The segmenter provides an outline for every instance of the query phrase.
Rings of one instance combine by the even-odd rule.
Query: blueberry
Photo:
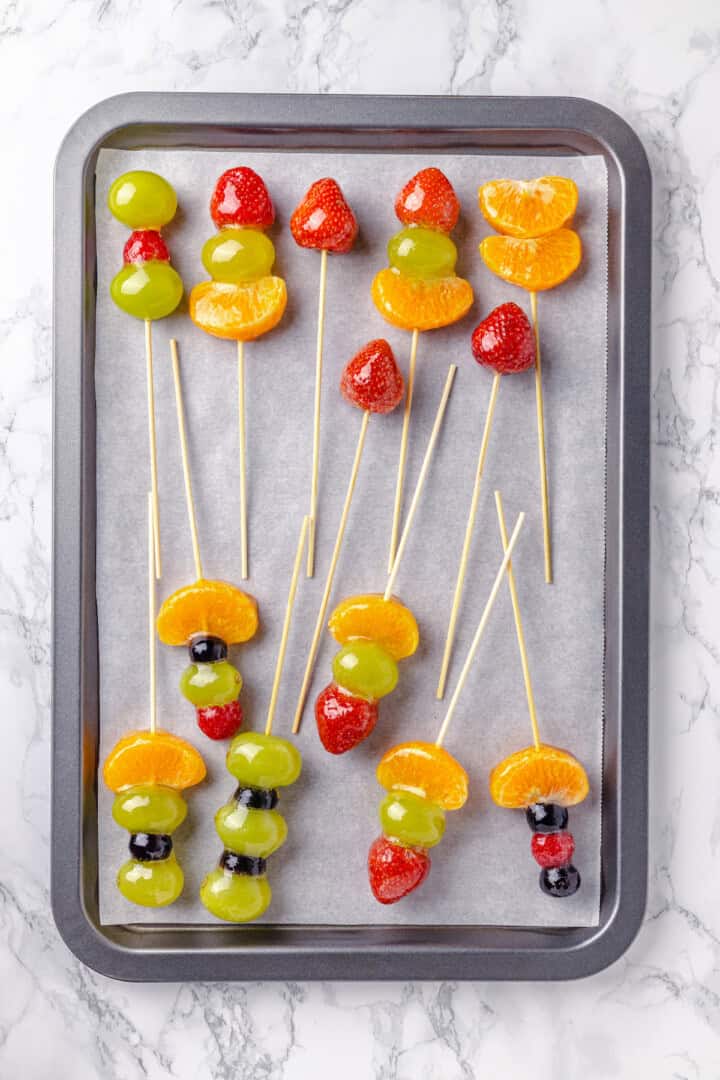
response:
[[[278,795],[277,790],[260,788],[248,787],[240,785],[234,795],[235,802],[240,806],[262,810],[271,810],[275,808],[278,802]]]
[[[539,881],[541,890],[549,896],[560,898],[572,896],[580,888],[581,880],[579,872],[572,864],[560,867],[542,869]]]
[[[196,635],[191,638],[189,645],[189,655],[192,663],[215,663],[226,659],[228,654],[228,647],[224,640],[216,636],[208,635]]]
[[[140,861],[157,861],[165,859],[169,856],[172,850],[172,841],[170,835],[159,834],[136,833],[131,835],[129,846],[131,856]]]
[[[532,832],[549,833],[566,829],[568,822],[568,812],[566,808],[553,803],[535,803],[526,808],[526,820]]]
[[[219,862],[219,866],[236,874],[243,874],[251,876],[261,876],[265,874],[266,870],[266,859],[247,856],[225,850],[222,855]]]

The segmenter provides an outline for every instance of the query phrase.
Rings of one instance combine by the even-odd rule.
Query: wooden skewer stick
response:
[[[147,389],[148,424],[151,480],[153,535],[155,576],[159,580],[162,575],[159,512],[157,454],[153,360],[152,325],[151,319],[145,319],[145,328],[146,377]]]
[[[313,578],[315,561],[315,541],[317,509],[319,469],[321,402],[325,311],[327,279],[328,252],[323,248],[321,255],[317,325],[313,431],[312,472],[310,504],[309,512],[310,520],[310,530],[308,544],[306,575]]]
[[[545,566],[545,581],[548,585],[553,583],[553,575],[547,468],[542,379],[541,354],[537,308],[537,296],[536,292],[530,292],[531,310],[535,338],[536,354],[535,376],[538,443],[544,540]]]
[[[445,643],[440,674],[436,694],[436,699],[441,700],[444,696],[451,656],[455,638],[456,627],[467,569],[472,538],[477,512],[482,478],[492,422],[500,384],[501,375],[496,373],[493,380],[484,429],[479,452],[469,512],[466,527]]]
[[[451,364],[448,373],[423,461],[396,554],[387,582],[384,597],[386,601],[390,599],[414,518],[422,493],[434,450],[443,420],[453,382],[457,369],[457,365]]]
[[[180,377],[178,349],[176,339],[171,339],[170,344],[178,426],[187,510],[195,568],[196,580],[203,579],[203,570],[201,561],[195,510],[190,470],[183,399]]]
[[[507,562],[507,577],[513,610],[527,700],[535,748],[539,749],[540,741],[535,702],[531,683],[527,653],[512,562]],[[503,548],[506,553],[509,544],[500,492],[496,490],[495,495],[496,507]]]
[[[365,411],[360,430],[354,460],[326,581],[315,626],[293,723],[292,734],[298,733],[313,672],[330,597],[334,578],[362,456],[370,415],[370,411]]]
[[[155,537],[153,523],[153,503],[152,492],[148,492],[147,501],[148,523],[148,623],[149,657],[150,720],[150,732],[155,735],[157,716],[157,680],[156,657],[156,625],[155,566]]]
[[[412,334],[409,367],[405,399],[400,452],[398,464],[388,567],[389,574],[392,570],[396,555],[402,508],[402,502],[409,436],[409,432],[417,358],[419,332],[416,328]]]
[[[283,626],[265,727],[265,735],[271,734],[288,640],[293,609],[310,520],[309,516],[304,516],[298,541],[289,590]]]
[[[248,578],[248,545],[247,512],[246,457],[245,387],[244,343],[238,339],[237,344],[238,414],[239,467],[240,471],[240,515],[241,537],[241,576],[244,581]]]
[[[436,745],[441,746],[447,733],[461,693],[467,678],[478,647],[511,557],[512,552],[522,527],[525,515],[521,512],[518,517],[512,534],[476,631],[456,686],[449,703],[447,711],[436,738]]]

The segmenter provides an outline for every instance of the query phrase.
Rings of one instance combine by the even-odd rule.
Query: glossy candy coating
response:
[[[183,285],[180,276],[168,262],[157,261],[126,264],[113,278],[110,287],[111,298],[119,308],[131,316],[143,320],[155,320],[163,318],[174,312],[183,297]]]
[[[315,707],[315,714],[319,737],[323,746],[331,754],[341,754],[351,749],[370,735],[376,724],[378,716],[378,707],[376,702],[347,693],[332,682],[317,697]]]
[[[173,903],[181,894],[184,883],[184,874],[172,853],[167,859],[157,862],[145,862],[132,858],[121,867],[117,876],[117,886],[122,895],[134,904],[147,907],[162,907]]]
[[[444,327],[461,319],[469,310],[473,302],[473,290],[466,280],[457,276],[452,276],[430,280],[410,277],[389,266],[381,270],[374,278],[371,289],[372,299],[381,315],[393,325],[403,329],[425,331]]]
[[[243,923],[259,918],[269,906],[272,896],[271,888],[265,876],[252,876],[245,874],[237,874],[219,867],[206,876],[200,888],[200,899],[204,906],[216,917],[232,923]]]
[[[236,853],[258,858],[266,858],[280,847],[287,837],[287,825],[283,816],[275,810],[252,809],[232,802],[220,808],[214,817],[216,830],[226,849]]]
[[[209,334],[226,340],[245,341],[253,340],[272,330],[281,320],[287,304],[287,290],[283,278],[268,275],[255,281],[238,284],[212,281],[202,282],[192,289],[189,299],[189,314],[195,324]]]
[[[223,581],[201,579],[176,591],[163,602],[157,618],[157,630],[161,641],[167,645],[187,645],[195,634],[202,633],[217,636],[230,645],[248,641],[256,633],[258,625],[258,610],[254,598],[233,585]]]
[[[189,641],[188,650],[191,663],[214,663],[227,659],[228,649],[226,642],[219,637],[207,634],[197,634]]]
[[[574,215],[578,200],[578,189],[573,180],[564,177],[548,176],[528,181],[506,179],[487,182],[481,186],[478,193],[480,210],[488,222],[499,232],[518,238],[533,238],[548,234],[564,226]]]
[[[430,871],[431,861],[426,849],[407,847],[393,842],[382,835],[373,842],[368,855],[368,873],[370,885],[374,896],[380,903],[387,904],[395,903],[421,885]]]
[[[235,228],[227,227],[222,229],[214,236],[207,240],[202,249],[202,261],[206,270],[215,281],[234,283],[254,281],[269,274],[275,261],[275,250],[272,242],[264,233],[252,228]]]
[[[564,898],[574,895],[581,886],[581,877],[577,869],[573,865],[561,866],[563,867],[548,868],[541,870],[539,881],[541,890],[548,895],[557,898]]]
[[[239,671],[227,661],[220,661],[215,663],[205,664],[191,664],[183,672],[180,682],[180,692],[197,708],[225,705],[237,698],[242,688],[242,678]]]
[[[460,204],[451,183],[442,171],[433,166],[420,171],[409,180],[397,197],[395,204],[395,212],[400,221],[406,225],[419,225],[449,233],[456,225],[460,211]]]
[[[243,711],[240,703],[237,699],[220,706],[210,706],[197,709],[197,722],[200,729],[207,737],[216,740],[223,740],[236,734],[242,725],[243,717]]]
[[[329,619],[328,630],[341,645],[356,640],[374,641],[398,661],[413,655],[419,644],[419,632],[416,620],[412,612],[395,597],[385,600],[383,594],[358,594],[347,598],[337,605]]]
[[[117,743],[106,759],[103,768],[103,779],[108,788],[115,792],[140,785],[155,785],[182,790],[198,783],[204,779],[206,772],[204,761],[196,749],[185,740],[171,733],[158,730],[154,733],[147,731],[131,732]]]
[[[172,838],[167,834],[138,832],[131,835],[129,849],[132,857],[142,862],[155,862],[167,859],[172,851]]]
[[[388,243],[387,250],[390,265],[407,276],[428,279],[447,277],[454,275],[457,258],[457,250],[452,240],[445,234],[436,230],[419,227],[409,227],[401,230],[392,237]]]
[[[388,652],[375,642],[365,641],[352,641],[345,645],[335,656],[332,667],[334,681],[345,690],[371,701],[381,699],[394,690],[398,680],[398,670],[396,662]]]
[[[381,414],[389,413],[399,404],[404,395],[404,381],[389,343],[383,339],[376,339],[365,345],[347,364],[341,376],[340,389],[343,396],[348,402],[365,411]]]
[[[331,178],[323,178],[313,183],[291,216],[290,226],[293,237],[298,245],[305,248],[323,249],[335,254],[346,253],[351,249],[358,231],[357,221],[337,182]]]
[[[544,868],[552,868],[566,865],[570,863],[575,849],[574,839],[571,833],[564,831],[550,834],[534,833],[531,842],[531,852],[537,863]]]
[[[390,791],[382,802],[379,809],[379,817],[384,834],[407,846],[430,848],[440,842],[445,830],[445,814],[442,808],[426,799],[407,791]]]
[[[399,744],[387,751],[379,763],[376,774],[379,784],[387,790],[407,791],[424,798],[446,810],[455,810],[461,808],[467,800],[468,790],[468,777],[465,770],[456,759],[443,748],[431,743],[416,741]]]
[[[579,235],[571,229],[564,228],[537,239],[521,240],[506,236],[492,235],[485,238],[479,246],[481,256],[490,270],[504,280],[532,292],[539,292],[553,288],[563,283],[576,271],[582,259],[582,246]]]
[[[260,788],[274,788],[293,784],[300,774],[302,766],[301,754],[292,743],[279,737],[252,732],[245,732],[235,737],[229,749],[226,760],[226,768],[243,785]]]
[[[532,746],[519,750],[502,761],[493,770],[490,777],[490,794],[497,805],[509,808],[524,808],[536,803],[553,803],[565,807],[577,804],[587,796],[589,789],[588,777],[582,765],[567,751],[541,743],[539,749]]]
[[[126,172],[114,181],[108,193],[108,207],[113,215],[130,229],[159,229],[174,218],[177,208],[177,199],[174,189],[164,178],[153,172],[140,170]]]
[[[535,365],[536,354],[535,339],[532,326],[524,311],[515,303],[510,302],[501,305],[493,310],[473,331],[471,342],[473,355],[477,362],[503,375],[521,372]]]
[[[264,181],[255,171],[246,166],[238,166],[225,171],[217,181],[210,201],[210,211],[213,221],[219,229],[225,226],[247,226],[263,229],[270,227],[274,221],[275,214],[273,204]]]
[[[526,808],[526,819],[529,827],[533,832],[544,833],[550,833],[563,830],[567,827],[569,814],[566,808],[552,803],[533,803]]]
[[[169,262],[171,256],[161,235],[157,230],[147,229],[133,231],[126,243],[123,250],[123,260],[124,264],[140,263],[151,261],[162,261]]]
[[[124,790],[118,793],[113,803],[112,814],[117,824],[131,833],[150,833],[171,834],[184,822],[187,812],[187,804],[178,792],[172,788],[163,786],[142,784]]]

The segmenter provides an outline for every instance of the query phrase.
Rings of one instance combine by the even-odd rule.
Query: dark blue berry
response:
[[[566,829],[568,822],[568,812],[566,808],[553,803],[535,803],[526,808],[526,820],[532,832],[549,833]]]
[[[278,792],[274,789],[263,789],[241,786],[236,791],[234,795],[235,802],[240,806],[254,809],[265,810],[271,810],[275,808],[278,802]]]
[[[129,846],[131,855],[139,861],[157,861],[165,859],[169,856],[172,850],[172,840],[169,834],[155,834],[137,833],[131,835]]]
[[[237,874],[245,874],[251,876],[260,876],[265,874],[266,870],[266,859],[247,856],[238,854],[225,850],[220,858],[219,865],[222,868]]]
[[[189,648],[189,655],[192,663],[215,663],[226,659],[228,654],[228,647],[224,640],[216,636],[208,635],[196,635],[190,639]]]
[[[543,869],[540,875],[540,887],[543,892],[552,897],[560,898],[572,896],[580,888],[581,880],[579,872],[571,863],[565,866]]]

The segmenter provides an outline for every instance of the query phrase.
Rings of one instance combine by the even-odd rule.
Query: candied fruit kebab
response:
[[[312,184],[291,216],[290,227],[295,242],[302,248],[318,250],[321,256],[320,267],[316,353],[311,484],[309,515],[310,529],[307,556],[307,576],[312,577],[314,573],[315,545],[319,473],[320,427],[325,308],[327,284],[327,254],[345,254],[351,250],[358,232],[357,221],[337,181],[331,178],[323,178]]]
[[[404,227],[389,240],[387,251],[390,266],[380,271],[372,282],[371,293],[374,304],[382,316],[393,325],[412,332],[407,392],[398,466],[388,569],[392,569],[398,543],[409,430],[418,346],[419,332],[441,328],[456,322],[467,313],[474,301],[471,285],[455,273],[457,250],[449,234],[456,225],[460,211],[460,204],[450,181],[439,169],[432,167],[422,170],[410,179],[395,200],[395,213]]]

